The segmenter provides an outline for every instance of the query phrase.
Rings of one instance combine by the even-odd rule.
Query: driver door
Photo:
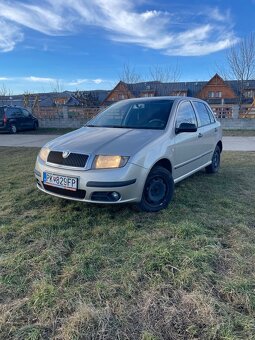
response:
[[[174,139],[173,154],[174,163],[173,170],[173,176],[176,181],[180,180],[195,169],[197,169],[201,164],[200,155],[200,151],[201,151],[199,146],[200,142],[198,136],[198,132],[183,132],[175,135]],[[193,108],[189,100],[185,100],[180,103],[177,109],[175,120],[175,128],[179,127],[181,123],[189,123],[197,125],[197,119]]]

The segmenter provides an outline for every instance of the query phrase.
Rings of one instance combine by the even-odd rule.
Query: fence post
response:
[[[68,119],[68,110],[67,106],[63,106],[62,111],[63,115],[63,119],[66,120]]]
[[[233,105],[232,110],[232,118],[234,119],[238,119],[239,117],[239,106],[237,105]]]

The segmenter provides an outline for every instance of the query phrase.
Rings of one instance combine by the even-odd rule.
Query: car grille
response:
[[[51,151],[48,156],[47,161],[48,162],[60,165],[73,167],[77,167],[81,168],[85,167],[88,157],[88,155],[81,154],[75,153],[70,153],[68,157],[63,159],[62,152],[55,151]]]
[[[84,190],[79,190],[81,189],[74,191],[68,190],[43,184],[43,185],[45,189],[46,190],[53,193],[64,196],[72,198],[83,199],[84,199],[86,195],[86,191]]]

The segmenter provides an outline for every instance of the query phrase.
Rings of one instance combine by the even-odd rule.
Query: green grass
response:
[[[223,136],[235,136],[246,137],[251,136],[251,137],[255,136],[255,130],[230,130],[224,129],[223,132]]]
[[[168,209],[155,214],[137,213],[129,206],[100,206],[67,201],[38,192],[33,179],[33,170],[37,149],[0,148],[0,317],[0,339],[141,339],[145,340],[166,339],[254,339],[255,335],[255,153],[223,153],[221,171],[215,175],[207,175],[202,171],[177,185],[173,202]]]

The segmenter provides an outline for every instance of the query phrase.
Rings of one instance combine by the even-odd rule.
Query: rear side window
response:
[[[210,124],[212,122],[207,108],[205,104],[201,102],[194,101],[193,103],[196,109],[199,119],[199,127],[202,126],[204,126]]]
[[[30,116],[30,114],[26,109],[22,109],[23,116],[28,117]]]
[[[178,108],[177,112],[176,123],[175,127],[178,128],[179,128],[181,123],[188,123],[195,124],[197,127],[197,122],[193,107],[189,101],[184,101],[186,102],[181,102]]]
[[[18,108],[13,107],[9,107],[8,109],[7,107],[6,114],[8,118],[14,118],[21,117],[22,115],[22,113],[20,109]]]

